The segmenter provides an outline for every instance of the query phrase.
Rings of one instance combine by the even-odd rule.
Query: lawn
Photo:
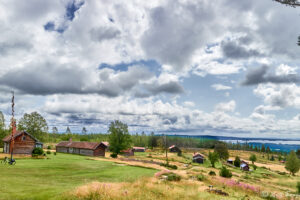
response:
[[[106,182],[130,182],[142,177],[148,177],[153,175],[157,170],[138,167],[127,166],[105,161],[96,161],[84,156],[64,154],[57,154],[56,156],[52,155],[48,155],[49,159],[17,159],[17,164],[14,166],[0,165],[0,199],[6,200],[13,199],[59,199],[64,192],[70,191],[76,187],[93,181]]]

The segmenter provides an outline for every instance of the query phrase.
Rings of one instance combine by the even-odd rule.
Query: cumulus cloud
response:
[[[274,83],[278,84],[285,83],[297,83],[300,81],[300,77],[296,74],[280,74],[276,75],[268,74],[268,69],[269,71],[270,67],[264,65],[260,67],[252,70],[250,70],[247,72],[245,80],[242,83],[242,85],[254,85],[262,83]]]
[[[223,102],[218,104],[215,106],[215,110],[221,112],[233,112],[235,110],[236,106],[236,102],[233,100],[232,100],[228,102]]]

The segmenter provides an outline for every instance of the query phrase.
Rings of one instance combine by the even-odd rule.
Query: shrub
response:
[[[55,151],[54,153],[55,157],[57,153]]]
[[[254,165],[252,165],[254,170],[258,169],[257,168],[257,166],[253,164]]]
[[[48,150],[51,150],[51,146],[49,144],[47,147]]]
[[[219,175],[226,178],[231,178],[232,177],[232,173],[225,167],[223,166],[220,171]]]
[[[211,176],[216,176],[216,173],[214,171],[210,171],[208,174]]]
[[[198,181],[203,181],[205,178],[203,174],[198,174],[196,177]]]
[[[237,155],[234,161],[234,166],[239,167],[240,167],[241,161],[239,157]]]
[[[45,154],[44,153],[43,149],[39,147],[37,147],[33,149],[32,154],[34,157],[36,155],[37,156]]]
[[[167,175],[167,180],[170,181],[180,181],[181,180],[181,176],[178,175],[174,173],[170,173],[168,174]]]
[[[178,151],[177,156],[181,157],[182,155],[182,151]]]
[[[298,194],[300,194],[300,182],[297,182],[297,187],[296,185],[297,189]]]
[[[115,153],[113,153],[109,155],[113,158],[117,158],[119,156]]]
[[[173,165],[162,163],[160,165],[171,169],[175,169],[176,171],[177,167],[176,165]]]
[[[47,152],[47,154],[51,154],[51,151],[47,150],[46,154]]]

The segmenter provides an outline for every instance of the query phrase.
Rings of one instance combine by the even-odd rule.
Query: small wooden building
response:
[[[36,147],[43,147],[43,143],[42,143],[30,134],[24,131],[16,131],[16,133],[14,133],[14,137],[13,154],[32,154],[33,149]],[[10,152],[10,147],[12,136],[13,135],[9,135],[2,139],[4,145],[3,152],[8,154],[12,152]]]
[[[146,148],[144,147],[134,147],[131,149],[135,152],[145,152]]]
[[[101,142],[102,143],[92,142],[73,142],[71,138],[69,141],[63,141],[56,145],[56,152],[66,153],[83,155],[90,156],[105,156],[105,151],[107,147],[106,145]]]
[[[193,158],[193,162],[194,162],[202,164],[204,163],[205,159],[203,155],[199,153],[194,153]]]
[[[102,142],[102,143],[105,147],[106,149],[104,150],[109,151],[109,142],[105,141]]]
[[[130,156],[134,156],[134,152],[132,148],[128,148],[130,149],[124,150],[121,151],[122,155],[127,157]]]
[[[250,168],[247,162],[243,161],[242,160],[240,167],[241,170],[245,171],[249,171],[250,169]]]
[[[227,163],[233,165],[234,161],[231,159],[229,159],[228,158]]]
[[[169,147],[169,151],[172,152],[178,152],[176,153],[181,152],[180,148],[175,145],[173,145]]]

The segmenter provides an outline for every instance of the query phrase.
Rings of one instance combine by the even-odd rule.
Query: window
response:
[[[22,139],[22,141],[26,140],[26,136],[23,136]]]

